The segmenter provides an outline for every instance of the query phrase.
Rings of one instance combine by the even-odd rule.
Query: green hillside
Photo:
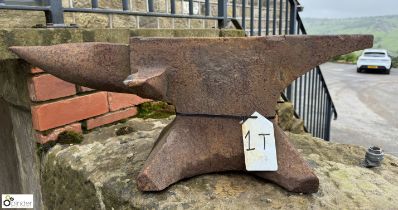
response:
[[[394,56],[398,56],[398,16],[382,16],[378,17],[365,17],[359,18],[337,19],[324,19],[304,18],[303,21],[309,35],[310,34],[322,34],[320,35],[329,34],[373,34],[375,38],[374,48],[381,48],[386,49]]]

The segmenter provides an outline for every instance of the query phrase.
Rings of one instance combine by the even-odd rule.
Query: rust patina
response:
[[[29,62],[64,80],[99,90],[134,93],[147,98],[162,100],[175,105],[178,114],[173,122],[164,129],[137,178],[138,188],[144,191],[159,191],[182,179],[208,173],[226,171],[245,171],[243,148],[240,120],[217,116],[250,116],[255,110],[265,116],[275,116],[275,106],[282,90],[294,80],[314,67],[336,56],[371,47],[374,37],[366,35],[345,35],[343,36],[280,36],[236,38],[130,38],[130,45],[120,45],[105,43],[88,43],[35,47],[12,47],[11,50]],[[287,137],[274,121],[278,166],[278,172],[249,172],[255,175],[273,182],[290,191],[306,193],[317,192],[319,185],[319,180],[304,160],[289,142]]]

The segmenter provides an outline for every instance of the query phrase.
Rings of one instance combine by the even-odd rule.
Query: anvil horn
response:
[[[128,88],[123,83],[124,79],[131,74],[129,58],[129,46],[127,45],[104,43],[77,43],[75,44],[64,44],[49,46],[41,46],[13,47],[9,48],[20,57],[32,64],[43,69],[48,72],[66,81],[80,85],[96,89],[103,89],[105,86],[107,91],[122,92],[132,92],[132,88]]]
[[[286,66],[283,66],[289,69],[287,76],[282,86],[283,89],[290,84],[296,79],[311,69],[323,63],[328,61],[337,56],[346,54],[351,52],[368,48],[373,46],[373,35],[328,35],[326,36],[285,36],[285,45],[279,51],[280,53],[284,53],[286,56],[280,55],[286,59],[284,62]]]

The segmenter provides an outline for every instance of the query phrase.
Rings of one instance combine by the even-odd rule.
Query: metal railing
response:
[[[321,70],[319,66],[308,72],[297,79],[285,90],[283,96],[294,104],[294,108],[296,112],[296,115],[304,121],[304,125],[307,131],[311,133],[315,136],[330,141],[330,136],[331,122],[333,115],[335,120],[338,117],[337,112],[329,91]],[[291,28],[296,30],[296,34],[307,34],[305,27],[298,13],[296,13],[295,18],[297,22],[297,26]],[[293,4],[296,2],[292,1],[290,2]]]
[[[227,27],[231,21],[236,28],[243,29],[249,36],[274,35],[305,34],[307,33],[299,15],[299,9],[301,8],[296,0],[163,0],[168,4],[167,9],[162,12],[157,11],[154,6],[154,0],[146,0],[146,11],[139,11],[131,5],[132,0],[121,0],[122,5],[122,9],[99,8],[99,0],[91,0],[91,8],[80,8],[64,7],[61,0],[23,0],[37,3],[36,4],[14,5],[10,4],[9,1],[0,0],[0,9],[44,11],[46,18],[46,22],[52,27],[65,27],[64,20],[64,13],[91,13],[145,16],[179,18],[198,19],[217,20],[219,29]],[[297,117],[303,119],[306,130],[315,136],[328,140],[330,139],[330,127],[332,116],[337,117],[337,113],[320,68],[316,67],[292,83],[282,94],[285,99],[293,102]],[[181,10],[177,11],[176,2],[188,4],[188,12]],[[194,3],[203,9],[198,9],[196,14],[194,11]],[[216,12],[212,12],[212,6],[216,6]]]

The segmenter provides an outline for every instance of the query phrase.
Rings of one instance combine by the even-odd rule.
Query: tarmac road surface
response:
[[[338,113],[338,120],[332,120],[331,129],[331,141],[335,142],[361,145],[367,147],[374,145],[380,146],[385,152],[398,156],[398,69],[392,69],[390,75],[382,74],[373,72],[357,73],[355,65],[346,64],[326,63],[321,66],[322,71],[331,94]]]

